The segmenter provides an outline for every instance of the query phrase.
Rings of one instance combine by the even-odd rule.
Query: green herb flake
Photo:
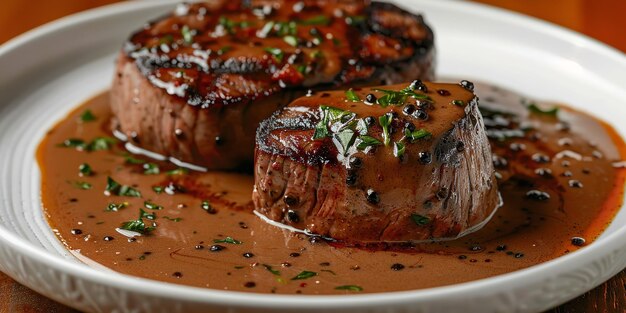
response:
[[[144,205],[147,209],[152,210],[162,210],[163,208],[163,206],[158,205],[148,201],[144,201]]]
[[[117,212],[122,209],[129,206],[129,203],[127,202],[122,202],[122,203],[115,204],[117,203],[109,203],[105,209],[106,212]]]
[[[462,106],[466,103],[462,100],[454,100],[450,102],[453,104],[458,106]]]
[[[312,139],[318,139],[327,137],[331,134],[328,129],[328,124],[336,121],[349,114],[350,112],[333,107],[321,105],[320,108],[320,120],[316,126],[314,134]]]
[[[183,175],[188,174],[189,170],[185,168],[179,168],[166,172],[166,174],[171,176],[172,175]]]
[[[324,15],[319,15],[304,20],[300,20],[298,24],[307,25],[327,25],[330,23],[330,19],[328,16]]]
[[[383,132],[383,141],[385,146],[389,145],[390,141],[391,141],[390,134],[390,128],[391,122],[393,118],[393,114],[391,113],[386,113],[386,114],[379,117],[379,123],[382,128]]]
[[[310,278],[319,275],[315,272],[309,271],[303,271],[294,277],[290,279],[293,280],[302,280]]]
[[[345,155],[348,153],[354,142],[356,137],[355,132],[350,129],[344,129],[338,133],[333,135],[333,141],[341,154]]]
[[[93,171],[90,165],[86,163],[81,163],[83,164],[80,164],[78,169],[79,171],[79,176],[89,176],[93,175]]]
[[[166,219],[173,222],[179,222],[183,219],[181,218],[171,218],[167,216],[164,216],[161,218]]]
[[[416,225],[421,226],[428,225],[430,222],[430,218],[417,214],[411,214],[411,219]]]
[[[555,106],[551,108],[545,108],[545,109],[540,107],[535,103],[530,103],[527,107],[527,108],[531,113],[549,116],[556,117],[559,111],[559,107]]]
[[[221,243],[236,244],[238,245],[243,243],[243,242],[232,238],[232,237],[229,236],[223,239],[216,239],[212,242],[217,243]]]
[[[298,41],[296,37],[295,36],[287,35],[289,36],[284,36],[283,39],[286,43],[292,46],[296,47],[298,45]]]
[[[146,256],[144,255],[142,255],[137,259],[141,260],[145,260],[146,258]]]
[[[230,46],[225,46],[217,50],[217,55],[222,55],[227,52],[232,50],[232,47]]]
[[[405,138],[407,138],[411,143],[417,140],[424,138],[430,137],[431,133],[424,129],[419,129],[411,131],[407,129],[405,129]]]
[[[92,186],[90,183],[81,181],[76,181],[71,183],[76,188],[83,190],[88,190],[92,188]]]
[[[164,191],[164,187],[162,186],[153,186],[152,189],[155,193],[160,194]]]
[[[125,156],[125,163],[130,164],[143,164],[147,162],[141,159],[136,158],[130,155],[126,155],[128,156]]]
[[[348,25],[352,26],[365,23],[366,17],[362,15],[357,15],[359,16],[349,16],[345,18],[345,21]]]
[[[67,139],[62,143],[57,146],[69,148],[75,148],[78,150],[86,150],[87,146],[88,146],[86,142],[84,140],[75,138],[71,138]]]
[[[181,30],[181,33],[183,38],[184,44],[189,45],[193,43],[193,34],[189,27],[186,25],[184,25]]]
[[[381,92],[385,94],[377,99],[377,103],[383,107],[391,105],[396,105],[396,106],[404,104],[407,98],[410,97],[420,100],[432,101],[432,98],[426,95],[415,92],[414,87],[411,85],[399,91],[390,90],[382,89],[373,89],[376,91]]]
[[[107,177],[107,184],[105,190],[106,193],[115,195],[120,196],[137,197],[141,197],[141,193],[137,190],[131,187],[126,185],[122,185],[117,182],[110,177]]]
[[[144,174],[147,175],[156,175],[160,173],[160,169],[158,165],[153,163],[145,163],[143,164]]]
[[[350,89],[345,92],[346,94],[346,98],[348,101],[355,102],[360,102],[361,100],[357,94],[351,89]]]
[[[88,151],[110,150],[111,146],[118,142],[117,141],[117,140],[113,138],[109,137],[97,137],[90,142],[87,148]]]
[[[128,221],[121,224],[120,228],[126,230],[135,232],[143,234],[147,234],[156,228],[154,227],[147,227],[142,218],[138,218],[140,219]]]
[[[315,50],[310,53],[310,57],[313,59],[315,59],[323,57],[323,53],[319,50]]]
[[[336,287],[335,286],[335,290],[342,290],[353,291],[358,292],[363,291],[363,288],[359,286],[355,285],[344,285]]]
[[[368,147],[380,145],[383,143],[381,141],[373,137],[365,135],[361,135],[363,136],[359,136],[359,141],[357,144],[357,149],[361,150],[365,150]]]
[[[269,53],[274,57],[277,62],[281,63],[284,57],[284,54],[282,50],[278,48],[277,48],[268,47],[263,50]]]
[[[149,220],[155,220],[156,218],[156,213],[147,213],[145,210],[141,209],[140,210],[140,218],[145,218]]]
[[[84,123],[87,122],[91,122],[96,120],[96,116],[93,114],[91,110],[87,109],[80,115],[79,120]]]
[[[398,158],[402,158],[404,156],[405,150],[405,146],[403,143],[399,142],[394,142],[393,153],[394,156]]]
[[[271,273],[276,276],[280,276],[281,275],[280,271],[273,269],[274,268],[270,265],[266,264],[262,264],[266,270],[270,272]]]

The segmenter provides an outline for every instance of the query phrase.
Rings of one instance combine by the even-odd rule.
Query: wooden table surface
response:
[[[547,20],[585,34],[626,52],[626,0],[477,0],[475,1],[505,8]],[[115,2],[121,0],[30,0],[26,3],[22,0],[0,0],[0,44],[30,29],[60,17],[91,8]],[[597,288],[551,311],[552,312],[626,312],[626,270]],[[42,296],[19,284],[0,272],[0,313],[9,312],[57,312],[62,313],[75,311]]]

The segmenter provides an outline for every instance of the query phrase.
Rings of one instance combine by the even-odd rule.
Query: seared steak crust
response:
[[[335,88],[348,85],[387,84],[419,78],[433,78],[433,34],[420,16],[411,14],[390,4],[361,1],[237,1],[214,0],[200,3],[181,5],[171,14],[148,24],[130,37],[119,56],[111,95],[111,103],[114,114],[114,128],[124,134],[137,146],[164,155],[211,169],[233,169],[252,162],[255,130],[259,122],[297,96],[305,94],[307,88]]]
[[[347,242],[410,241],[456,238],[479,228],[490,218],[500,204],[489,145],[475,95],[458,85],[415,82],[408,90],[402,85],[383,87],[385,91],[366,88],[352,91],[319,93],[298,99],[262,123],[257,134],[253,199],[257,212],[272,220],[319,235]],[[393,103],[384,105],[384,96],[394,95]],[[380,104],[368,104],[366,98],[371,100],[375,97]],[[416,86],[428,92],[417,92]]]

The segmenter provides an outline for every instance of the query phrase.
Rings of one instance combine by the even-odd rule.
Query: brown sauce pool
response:
[[[419,289],[461,283],[511,272],[553,259],[592,243],[609,224],[622,204],[626,170],[618,168],[613,163],[626,159],[625,143],[610,126],[583,113],[561,106],[557,116],[527,109],[530,102],[515,94],[493,87],[477,85],[486,124],[488,128],[504,204],[489,223],[482,230],[455,241],[411,245],[348,247],[293,233],[265,223],[252,213],[251,193],[253,178],[250,174],[217,172],[206,173],[181,171],[172,165],[127,153],[122,143],[111,143],[99,137],[110,138],[108,93],[101,94],[76,109],[50,131],[40,145],[37,154],[42,173],[42,200],[48,222],[68,249],[118,272],[150,279],[198,287],[264,293],[295,294],[325,294],[368,293]],[[131,239],[116,231],[124,222],[136,220],[143,209],[146,227],[157,226],[148,234]],[[107,193],[107,177],[132,189],[118,187]],[[134,195],[130,190],[137,190],[142,197],[120,196],[115,193]]]

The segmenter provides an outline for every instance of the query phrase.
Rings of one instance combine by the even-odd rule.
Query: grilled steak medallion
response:
[[[500,203],[489,144],[481,117],[471,83],[465,81],[460,85],[415,82],[409,86],[403,85],[316,93],[296,100],[261,124],[257,136],[255,163],[255,184],[253,199],[257,212],[270,219],[316,234],[348,242],[393,241],[412,241],[456,238],[479,228],[489,219]]]
[[[390,4],[362,1],[271,1],[215,0],[194,4],[180,5],[172,14],[151,23],[132,35],[118,58],[117,70],[112,89],[112,107],[115,117],[113,127],[128,137],[135,145],[154,152],[211,169],[232,169],[252,162],[255,131],[259,122],[297,96],[305,94],[307,88],[334,88],[347,85],[388,84],[420,78],[433,78],[433,33],[424,23],[421,16],[408,13]]]

